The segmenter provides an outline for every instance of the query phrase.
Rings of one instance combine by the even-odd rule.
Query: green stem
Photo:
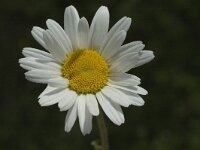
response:
[[[101,110],[100,113],[98,117],[97,116],[97,121],[99,128],[100,135],[101,141],[101,146],[102,150],[109,150],[109,143],[108,136],[108,132],[105,121],[103,114],[103,113]]]

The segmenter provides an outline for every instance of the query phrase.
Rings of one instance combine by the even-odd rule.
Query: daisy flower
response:
[[[33,27],[31,32],[34,38],[46,51],[28,47],[24,48],[22,52],[24,57],[19,60],[20,66],[28,71],[24,74],[27,80],[38,83],[47,84],[46,88],[39,96],[39,104],[42,106],[49,106],[57,103],[60,111],[68,111],[65,121],[65,131],[69,132],[78,117],[81,131],[84,135],[90,133],[92,128],[92,120],[93,116],[98,116],[100,107],[111,121],[117,125],[121,125],[125,121],[121,106],[126,107],[130,105],[140,106],[144,105],[144,101],[139,94],[146,95],[147,91],[139,86],[140,82],[139,78],[126,72],[133,68],[137,67],[151,61],[154,57],[153,52],[148,50],[143,50],[144,44],[140,41],[136,41],[123,45],[128,30],[131,24],[131,18],[125,17],[121,18],[108,32],[109,26],[109,12],[107,7],[101,6],[97,11],[90,26],[84,17],[80,18],[78,12],[72,5],[66,8],[64,15],[64,30],[59,24],[53,20],[49,19],[46,21],[47,29],[43,29],[39,27]]]

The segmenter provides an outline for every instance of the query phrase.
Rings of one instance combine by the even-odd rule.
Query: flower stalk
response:
[[[105,121],[103,114],[103,113],[101,110],[100,113],[98,117],[97,116],[97,121],[99,129],[100,137],[101,141],[100,139],[101,143],[101,150],[109,150],[109,145],[108,132]]]

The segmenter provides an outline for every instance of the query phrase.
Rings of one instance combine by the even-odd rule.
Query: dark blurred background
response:
[[[200,40],[200,10],[200,4],[198,0],[109,0],[38,0],[17,0],[13,1],[5,0],[1,0],[0,5],[0,73],[0,150],[78,150],[82,149],[87,150],[92,150],[91,141],[99,138],[96,119],[93,120],[93,129],[91,134],[86,136],[82,136],[77,122],[70,133],[64,133],[64,121],[66,112],[59,112],[57,105],[45,108],[40,107],[37,101],[37,97],[46,86],[26,81],[23,74],[25,71],[19,67],[18,59],[22,57],[21,51],[23,47],[31,47],[42,48],[32,37],[30,32],[32,27],[36,25],[45,28],[45,23],[48,18],[54,19],[63,25],[63,14],[66,6],[73,5],[78,9],[80,16],[84,16],[91,22],[93,16],[97,9],[102,5],[108,6],[110,11],[111,16],[110,27],[122,17],[127,16],[131,17],[133,21],[132,25],[128,33],[126,42],[137,40],[142,40],[146,45],[146,49],[150,49],[154,51],[156,57],[152,62],[132,70],[129,72],[139,76],[142,80],[142,87],[146,88],[150,93],[144,97],[146,104],[142,107],[136,107],[132,106],[123,110],[125,114],[126,122],[119,127],[107,120],[110,142],[112,150],[200,150],[200,144],[200,61],[200,48],[199,44]]]

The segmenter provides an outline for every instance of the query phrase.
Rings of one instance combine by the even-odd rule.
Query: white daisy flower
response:
[[[130,105],[140,106],[144,105],[144,101],[138,94],[146,95],[148,91],[138,86],[141,83],[139,78],[126,72],[133,68],[137,67],[151,61],[154,57],[153,52],[148,50],[143,50],[144,44],[140,41],[136,41],[123,45],[122,45],[126,37],[126,33],[131,25],[131,18],[125,17],[121,18],[108,32],[109,24],[109,12],[107,7],[103,6],[98,9],[89,28],[88,22],[85,17],[80,18],[77,11],[72,5],[66,8],[64,15],[64,30],[59,24],[53,20],[49,19],[46,22],[48,29],[43,29],[39,27],[33,27],[31,32],[36,41],[42,45],[47,52],[30,47],[24,48],[22,52],[25,57],[19,60],[20,66],[28,71],[25,74],[26,79],[33,82],[47,84],[46,88],[39,96],[39,104],[42,106],[48,106],[59,103],[58,104],[60,111],[68,111],[65,121],[65,131],[69,132],[73,126],[78,116],[81,131],[84,135],[90,133],[92,128],[92,118],[99,115],[99,105],[111,121],[117,125],[121,125],[125,121],[121,106],[126,107]]]

